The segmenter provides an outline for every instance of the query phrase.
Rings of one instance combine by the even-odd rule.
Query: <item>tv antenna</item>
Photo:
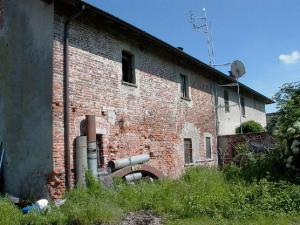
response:
[[[204,33],[206,37],[206,40],[208,48],[209,64],[214,67],[215,66],[214,53],[214,49],[212,35],[212,31],[211,24],[208,20],[207,14],[205,8],[202,9],[203,15],[199,17],[198,17],[194,15],[193,11],[190,10],[190,21],[192,24],[194,32],[195,31]]]

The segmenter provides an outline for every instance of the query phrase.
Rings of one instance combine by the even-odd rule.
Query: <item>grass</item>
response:
[[[88,189],[76,189],[66,194],[67,202],[59,208],[52,206],[50,211],[43,215],[32,213],[28,215],[22,215],[19,210],[5,199],[0,199],[0,225],[23,225],[27,224],[34,225],[45,225],[49,224],[58,225],[73,224],[77,225],[118,224],[126,213],[141,210],[151,210],[162,217],[165,224],[169,225],[218,224],[222,225],[247,224],[272,224],[293,225],[300,224],[300,186],[282,182],[270,182],[263,180],[258,182],[246,183],[239,180],[229,181],[224,178],[224,173],[216,169],[202,168],[192,168],[183,177],[177,180],[165,180],[152,183],[142,182],[136,185],[118,184],[115,190],[109,190],[102,187],[95,182],[91,181]]]

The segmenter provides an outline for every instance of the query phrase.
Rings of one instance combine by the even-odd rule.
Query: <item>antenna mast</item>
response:
[[[190,11],[190,21],[192,24],[194,32],[195,31],[204,33],[206,37],[206,40],[208,48],[209,63],[211,66],[215,66],[214,53],[214,49],[212,36],[212,32],[211,23],[208,22],[208,18],[207,15],[206,10],[207,9],[203,8],[203,16],[199,17],[196,17],[192,11]]]

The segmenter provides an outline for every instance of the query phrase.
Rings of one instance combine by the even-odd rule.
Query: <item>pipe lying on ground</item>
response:
[[[122,159],[115,160],[109,161],[108,166],[111,170],[112,171],[114,171],[123,168],[127,166],[139,164],[146,162],[150,160],[150,156],[147,154],[142,154],[144,155],[139,155],[126,158]]]
[[[83,187],[86,185],[85,178],[85,173],[88,168],[87,161],[87,137],[85,136],[80,136],[76,138],[76,170],[77,186],[79,187]]]
[[[134,181],[139,180],[142,178],[142,173],[135,173],[127,175],[123,178],[125,178],[125,181],[129,183]]]

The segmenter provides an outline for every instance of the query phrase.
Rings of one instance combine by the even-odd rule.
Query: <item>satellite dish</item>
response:
[[[233,62],[232,61],[231,68],[231,73],[232,77],[236,80],[241,77],[246,73],[244,65],[241,61],[237,60]]]

